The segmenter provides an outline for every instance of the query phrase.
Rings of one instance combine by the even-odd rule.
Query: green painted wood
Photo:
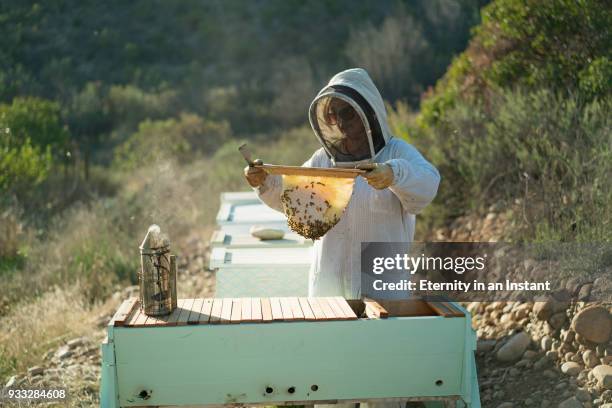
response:
[[[114,343],[107,337],[101,345],[101,353],[102,357],[101,368],[100,397],[100,404],[101,408],[119,408],[118,387],[116,375],[116,371],[114,349]],[[108,330],[112,332],[113,328],[109,326]]]
[[[282,248],[213,248],[210,258],[210,269],[217,269],[216,276],[216,297],[223,297],[308,296],[308,279],[313,247]]]
[[[430,397],[463,395],[464,361],[474,355],[465,353],[466,318],[447,319],[440,317],[392,317],[379,320],[362,319],[350,321],[261,323],[233,325],[207,325],[148,328],[115,328],[115,348],[120,406],[201,404],[266,403],[297,401],[344,400],[387,398]],[[144,390],[151,393],[146,401],[138,396]],[[265,393],[266,387],[273,387],[273,393]],[[311,385],[318,385],[318,391],[312,391]],[[287,392],[294,385],[295,393]]]

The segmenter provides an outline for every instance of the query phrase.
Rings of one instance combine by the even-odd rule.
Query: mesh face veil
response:
[[[352,166],[359,163],[372,161],[385,144],[380,127],[373,110],[364,98],[351,88],[342,86],[332,86],[330,90],[320,95],[312,102],[309,112],[310,122],[316,135],[335,165],[340,166]]]

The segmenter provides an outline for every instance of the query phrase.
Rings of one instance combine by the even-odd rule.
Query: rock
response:
[[[84,344],[84,339],[83,337],[79,337],[71,340],[67,342],[67,346],[72,349]]]
[[[576,392],[576,398],[582,402],[590,401],[591,399],[591,394],[586,390],[582,389],[578,389]]]
[[[523,355],[523,358],[526,359],[531,360],[535,358],[538,354],[536,351],[530,350],[526,350]]]
[[[9,388],[15,386],[17,382],[17,376],[13,375],[15,376],[10,377],[6,384],[5,383],[5,388]]]
[[[535,362],[533,366],[535,370],[542,370],[552,365],[552,359],[547,356],[544,356]]]
[[[572,397],[565,400],[558,405],[559,408],[583,408],[583,404],[575,397]]]
[[[497,406],[497,408],[512,408],[515,406],[510,402],[505,402]]]
[[[69,347],[70,346],[65,345],[61,347],[60,347],[55,354],[55,357],[61,360],[63,360],[73,355],[72,349],[71,351]]]
[[[496,355],[497,359],[503,362],[512,362],[518,360],[523,354],[529,345],[531,341],[530,337],[524,332],[519,332],[509,339],[498,351]]]
[[[557,329],[561,328],[564,324],[566,320],[566,316],[565,312],[558,312],[560,313],[556,313],[549,318],[548,322],[553,328]]]
[[[481,340],[478,340],[477,345],[477,352],[485,353],[491,351],[495,346],[497,342],[496,340],[492,339],[485,339]]]
[[[565,374],[571,376],[577,376],[580,372],[582,370],[580,365],[578,363],[574,362],[565,362],[561,367],[561,371]]]
[[[584,284],[580,289],[578,293],[578,299],[581,301],[588,301],[589,298],[593,287],[593,284]]]
[[[530,368],[533,364],[531,360],[528,360],[524,359],[519,361],[515,364],[516,367],[523,368]]]
[[[557,378],[557,373],[554,371],[549,369],[542,372],[543,376],[549,379],[553,380]]]
[[[35,366],[28,368],[28,374],[32,376],[42,375],[44,371],[44,368],[39,366]]]
[[[556,293],[552,296],[548,296],[544,301],[539,301],[534,303],[533,311],[539,320],[547,321],[552,315],[556,313],[563,312],[569,307],[569,295],[566,291]]]
[[[575,332],[571,330],[563,330],[561,331],[561,335],[560,337],[563,342],[564,343],[569,344],[573,342],[575,338]]]
[[[612,332],[612,320],[608,311],[604,306],[594,306],[583,309],[574,316],[571,326],[575,332],[585,339],[592,342],[600,344],[607,342]]]
[[[575,277],[573,278],[572,278],[567,281],[565,286],[568,291],[573,295],[577,293],[583,282],[581,278]]]
[[[598,357],[600,357],[600,358],[605,356],[605,354],[606,348],[602,345],[600,344],[596,346],[596,352]]]
[[[610,390],[612,389],[612,366],[606,365],[598,365],[591,371],[592,375],[596,379],[599,386],[605,389]]]
[[[586,367],[591,368],[592,368],[599,364],[599,360],[596,354],[593,350],[588,350],[583,353],[582,358],[584,363]]]
[[[552,345],[552,338],[549,336],[544,336],[541,340],[541,348],[543,351],[547,351],[551,349]]]

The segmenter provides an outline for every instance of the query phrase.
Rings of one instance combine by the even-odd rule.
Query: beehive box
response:
[[[286,308],[278,299],[276,314],[264,307],[266,299],[246,300],[251,309],[244,315],[244,298],[237,303],[232,299],[180,299],[177,312],[150,325],[140,315],[134,299],[124,303],[108,326],[107,338],[102,345],[101,407],[106,408],[137,406],[232,406],[304,404],[367,401],[372,402],[422,400],[429,406],[443,406],[433,401],[445,401],[448,407],[480,407],[474,356],[476,340],[469,313],[457,304],[438,305],[420,300],[389,301],[374,305],[360,300],[345,301],[337,298],[285,298]],[[270,307],[274,299],[267,299],[267,303]]]
[[[272,228],[281,229],[284,231],[289,231],[289,229],[285,215],[271,208],[259,201],[254,201],[244,201],[222,202],[221,206],[217,214],[216,223],[226,231],[232,233],[236,232],[247,233],[253,225],[260,225]]]
[[[229,232],[222,228],[213,232],[210,243],[212,248],[217,248],[221,247],[230,248],[275,248],[312,246],[313,242],[293,232],[286,232],[283,239],[273,240],[261,240],[253,236],[247,232]]]
[[[302,247],[244,248],[229,248],[223,247],[215,248],[211,251],[210,268],[216,270],[216,295],[220,297],[267,296],[306,296],[308,292],[308,275],[312,259],[313,246],[300,246]]]

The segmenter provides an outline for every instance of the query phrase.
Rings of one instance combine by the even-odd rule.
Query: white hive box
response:
[[[221,205],[215,222],[225,231],[230,233],[234,233],[238,232],[247,233],[252,226],[259,225],[289,231],[287,220],[284,214],[269,207],[257,199],[256,201],[250,200],[246,200],[223,201],[223,195]]]
[[[312,246],[312,240],[303,237],[293,232],[286,232],[283,239],[275,240],[260,240],[259,238],[253,237],[249,232],[229,232],[224,229],[220,229],[213,233],[210,244],[212,248],[224,247],[227,248],[273,248],[296,247]]]
[[[220,197],[221,203],[234,203],[251,202],[257,203],[261,202],[254,191],[242,191],[240,192],[225,192],[221,193]]]
[[[308,274],[312,260],[312,246],[303,246],[301,247],[245,248],[234,248],[220,247],[211,249],[210,269],[216,269],[216,296],[221,297],[285,296],[308,296]]]

